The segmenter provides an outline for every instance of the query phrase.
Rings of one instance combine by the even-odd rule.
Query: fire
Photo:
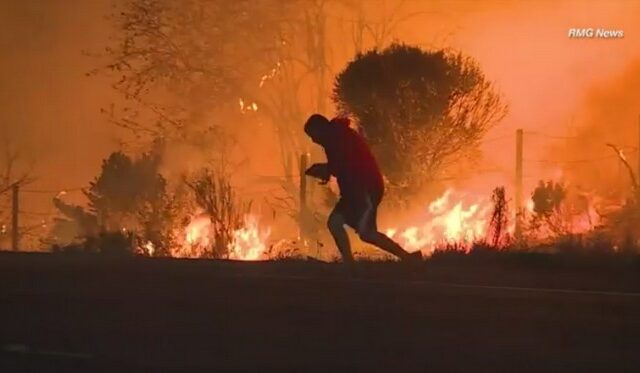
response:
[[[154,255],[155,249],[154,244],[150,241],[149,241],[144,245],[144,249],[147,255],[152,256]]]
[[[253,215],[249,214],[244,217],[242,226],[232,232],[230,241],[228,244],[228,258],[238,260],[256,260],[263,259],[267,246],[266,241],[270,235],[270,229],[261,229],[258,218]],[[181,258],[197,258],[207,256],[207,254],[216,243],[214,237],[215,231],[215,227],[208,215],[200,213],[195,215],[184,229],[178,236],[179,244],[171,250],[171,256]]]
[[[395,227],[387,230],[386,234],[397,241],[406,249],[412,252],[420,250],[425,255],[430,255],[440,246],[451,244],[458,248],[468,251],[475,242],[487,239],[489,235],[490,224],[494,207],[491,201],[487,198],[477,198],[449,189],[441,196],[428,205],[425,212],[418,219],[418,223],[414,223],[401,229]],[[591,195],[581,195],[578,203],[574,201],[567,201],[564,213],[561,217],[569,232],[579,234],[591,231],[600,223],[601,218],[595,207],[599,203]],[[528,198],[525,202],[525,212],[522,219],[529,220],[534,213],[534,201]],[[540,231],[530,235],[532,239],[542,240],[554,236],[553,231]],[[514,229],[514,220],[510,220],[505,233],[512,234]]]
[[[278,61],[275,66],[271,69],[269,73],[262,76],[259,83],[259,88],[262,88],[267,81],[274,78],[278,73],[280,70],[281,66],[281,62]]]
[[[474,243],[492,239],[492,231],[491,224],[494,207],[492,200],[486,196],[450,189],[438,198],[429,203],[411,223],[386,229],[386,234],[411,252],[420,251],[428,257],[440,247],[448,246],[468,252]],[[266,245],[271,235],[271,229],[260,225],[258,215],[246,214],[238,228],[224,235],[224,244],[227,250],[220,254],[227,259],[252,261],[276,258],[284,252],[291,254],[293,245],[286,239],[284,246],[274,250],[277,245]],[[211,257],[215,249],[220,250],[219,240],[220,230],[206,213],[196,213],[187,226],[176,232],[178,244],[170,250],[170,256],[181,258],[194,258]],[[574,234],[592,230],[599,221],[599,216],[593,206],[595,202],[588,196],[584,196],[581,209],[568,208],[572,213],[568,222]],[[534,213],[534,202],[526,198],[523,219],[528,220]],[[140,247],[141,254],[153,256],[156,249],[150,241]],[[507,221],[507,226],[502,229],[507,238],[514,233],[513,215]],[[542,239],[553,234],[542,232],[529,238]],[[505,245],[511,241],[507,240],[497,245]]]
[[[262,259],[267,247],[264,241],[270,236],[270,229],[263,231],[260,230],[257,218],[252,215],[247,215],[244,220],[244,227],[234,231],[234,241],[229,245],[230,259],[247,260],[249,261]]]
[[[192,247],[208,247],[211,243],[211,237],[212,233],[211,228],[211,222],[210,218],[206,215],[199,215],[194,218],[185,229],[185,243]]]
[[[253,111],[254,112],[258,111],[258,107],[257,103],[253,102],[245,102],[241,97],[238,102],[239,104],[241,113],[244,114],[249,111]]]
[[[486,236],[492,208],[490,201],[482,198],[476,199],[472,202],[465,202],[463,197],[450,188],[440,197],[428,205],[424,215],[420,217],[420,223],[402,229],[392,228],[386,231],[387,235],[395,239],[409,251],[414,252],[420,250],[426,255],[431,255],[437,246],[449,243],[455,243],[464,247],[469,248],[473,242]],[[454,201],[454,195],[458,201]]]
[[[155,252],[155,245],[150,241],[146,241],[144,244],[137,246],[136,250],[136,254],[146,256],[153,256]]]

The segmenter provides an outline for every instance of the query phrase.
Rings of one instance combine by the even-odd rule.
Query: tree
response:
[[[239,98],[249,103],[255,102],[254,94],[259,82],[278,63],[278,51],[284,43],[281,35],[283,18],[287,16],[290,6],[284,3],[265,0],[241,0],[232,2],[217,0],[188,0],[177,3],[163,0],[125,0],[110,17],[117,30],[112,44],[106,48],[107,66],[96,69],[93,73],[108,73],[114,77],[114,86],[126,101],[122,109],[113,108],[108,111],[115,123],[131,130],[139,137],[198,138],[198,131],[220,124],[211,121],[210,112],[235,107]]]
[[[85,194],[89,200],[89,205],[98,217],[100,225],[107,230],[118,230],[122,228],[135,228],[135,215],[143,205],[148,203],[153,204],[162,199],[166,194],[166,182],[158,170],[160,160],[158,156],[146,153],[136,160],[121,152],[114,152],[103,162],[101,174],[93,180]]]
[[[532,193],[533,209],[533,215],[531,216],[530,227],[533,231],[540,233],[544,236],[551,234],[557,236],[571,233],[571,225],[570,212],[568,208],[564,208],[567,195],[567,191],[566,187],[559,183],[551,181],[540,181],[538,185]]]
[[[538,215],[547,217],[559,211],[566,196],[567,192],[565,187],[559,183],[550,181],[546,182],[540,181],[538,185],[532,194],[532,200],[534,204],[533,211]]]
[[[137,158],[132,158],[121,152],[113,152],[103,163],[100,175],[91,182],[89,188],[84,192],[89,201],[90,214],[96,217],[98,229],[102,232],[112,232],[129,231],[133,233],[138,240],[153,244],[156,255],[164,255],[168,253],[173,243],[173,230],[178,219],[177,195],[168,191],[166,181],[159,171],[160,159],[159,155],[151,153],[146,153]],[[69,216],[60,206],[56,205],[62,212]]]
[[[453,162],[476,149],[483,135],[506,114],[506,105],[473,59],[458,53],[443,50],[431,51],[401,44],[394,44],[382,50],[372,50],[356,56],[335,79],[333,99],[341,113],[354,117],[371,144],[385,174],[394,186],[401,187],[402,192],[417,191],[449,166]]]

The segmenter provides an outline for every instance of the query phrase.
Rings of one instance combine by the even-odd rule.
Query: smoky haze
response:
[[[587,163],[577,168],[572,161],[610,156],[613,152],[602,145],[603,139],[626,146],[635,146],[639,95],[637,90],[640,54],[637,36],[640,23],[640,2],[632,1],[447,1],[368,1],[367,13],[376,21],[394,12],[410,15],[394,32],[393,39],[426,47],[451,47],[476,58],[489,78],[503,94],[511,110],[503,122],[489,133],[482,147],[484,159],[479,168],[494,171],[465,181],[462,186],[487,190],[499,184],[511,184],[513,176],[514,133],[517,128],[525,129],[525,180],[528,190],[541,178],[565,175],[586,186],[603,188],[592,175],[594,171],[619,166],[615,159],[599,163]],[[113,2],[108,0],[69,0],[23,1],[1,0],[0,5],[0,122],[1,134],[22,150],[25,168],[32,164],[35,181],[27,187],[34,191],[51,191],[84,186],[98,173],[101,160],[118,148],[120,133],[99,110],[117,99],[108,78],[99,76],[86,77],[86,73],[104,62],[100,58],[85,56],[82,51],[99,51],[109,44],[109,37],[114,31],[105,17],[111,12]],[[268,122],[254,133],[241,135],[238,140],[249,161],[243,180],[251,180],[252,174],[270,174],[280,169],[269,148],[276,145]],[[625,30],[623,40],[568,39],[567,31],[574,27],[599,27]],[[348,28],[331,33],[333,73],[338,72],[351,56],[343,46]],[[24,210],[52,212],[51,193],[24,193]],[[198,159],[191,150],[174,149],[167,166],[168,173]],[[335,6],[330,15],[333,19],[350,18],[345,10]],[[69,193],[71,201],[84,202],[80,192]],[[561,137],[585,137],[585,142],[571,142]],[[627,181],[623,176],[612,179],[623,186]],[[39,217],[24,217],[38,222]]]
[[[108,36],[108,29],[103,17],[109,9],[109,3],[96,1],[20,1],[2,0],[0,4],[0,45],[2,49],[0,64],[0,135],[11,143],[12,147],[20,151],[19,173],[29,168],[34,181],[23,189],[37,191],[52,191],[83,186],[95,175],[101,161],[115,145],[113,131],[100,114],[100,106],[109,101],[110,93],[108,82],[97,79],[90,80],[84,75],[95,62],[82,55],[82,49],[102,45]],[[47,214],[53,211],[51,200],[55,193],[22,193],[22,210],[30,212],[21,217],[21,224],[31,226],[49,218]],[[69,191],[69,199],[83,202],[81,192]]]

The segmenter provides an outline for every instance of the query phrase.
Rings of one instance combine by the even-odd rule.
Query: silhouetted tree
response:
[[[101,172],[84,192],[89,201],[90,214],[95,218],[99,232],[119,232],[124,231],[131,232],[138,241],[149,242],[153,243],[157,255],[167,254],[173,241],[173,233],[178,216],[176,202],[176,196],[168,192],[166,181],[159,171],[160,159],[158,155],[151,153],[146,153],[137,158],[133,158],[121,152],[115,152],[103,161]],[[86,220],[87,213],[75,206],[66,207],[60,203],[55,204],[61,212],[75,220],[82,227],[87,225],[82,222]],[[83,234],[89,234],[84,228],[79,231]]]
[[[250,105],[258,100],[261,111],[269,109],[256,96],[258,84],[262,85],[273,69],[278,69],[279,51],[286,44],[281,34],[286,17],[291,14],[289,2],[254,0],[227,1],[221,0],[188,0],[177,2],[158,0],[125,0],[117,5],[111,19],[116,29],[112,43],[105,49],[109,62],[106,67],[97,68],[94,72],[112,74],[114,86],[126,101],[125,106],[107,110],[114,122],[141,137],[179,138],[186,141],[199,138],[201,132],[221,125],[211,121],[210,115],[214,110],[237,109],[239,98]]]
[[[114,152],[102,164],[101,174],[92,181],[89,188],[85,192],[91,208],[97,215],[101,226],[107,230],[135,227],[135,216],[145,203],[155,203],[163,198],[166,193],[166,182],[158,170],[160,160],[157,156],[146,153],[136,160],[121,152]]]
[[[404,187],[402,191],[415,190],[434,177],[453,161],[477,148],[482,136],[506,114],[506,105],[473,59],[464,55],[443,50],[431,51],[401,44],[394,44],[384,50],[373,50],[355,57],[336,78],[333,98],[340,112],[354,117],[364,131],[378,158],[385,174],[394,185]]]
[[[540,181],[538,185],[532,193],[533,211],[530,221],[530,228],[534,231],[546,231],[546,233],[551,233],[555,235],[565,235],[571,233],[570,211],[563,209],[567,194],[567,189],[561,183],[550,181]]]
[[[543,216],[549,216],[555,212],[559,211],[567,193],[566,188],[559,183],[551,181],[544,182],[540,181],[538,185],[532,194],[533,207],[534,213]]]

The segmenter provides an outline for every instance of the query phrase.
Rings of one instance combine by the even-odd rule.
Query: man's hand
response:
[[[311,166],[305,171],[305,175],[311,176],[321,180],[321,183],[325,184],[329,181],[330,177],[329,169],[328,168],[328,164],[324,163],[316,163]]]

